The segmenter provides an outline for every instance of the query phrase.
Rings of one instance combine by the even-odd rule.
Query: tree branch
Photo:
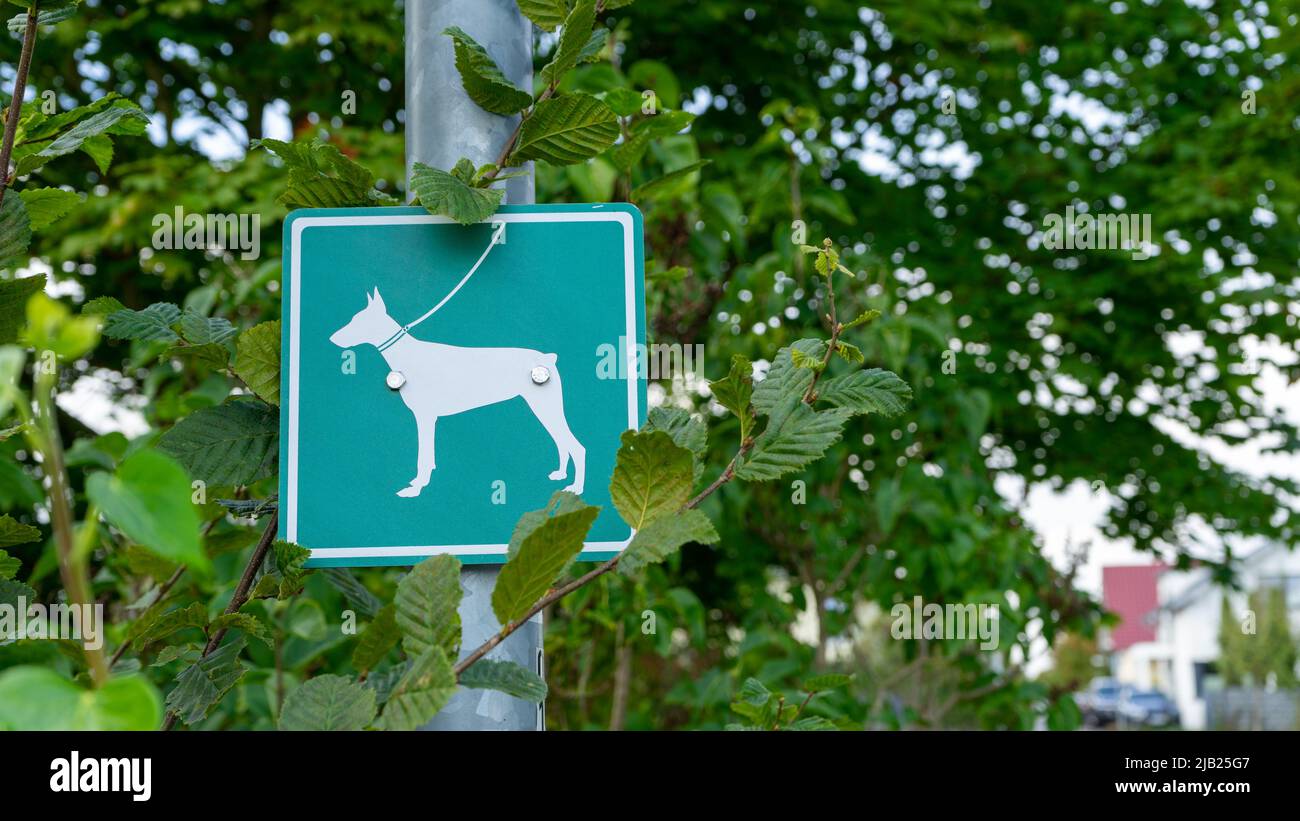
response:
[[[0,148],[0,170],[3,170],[5,186],[11,181],[9,166],[19,118],[33,54],[39,16],[39,0],[34,0],[28,12],[21,53],[3,136],[3,144]],[[0,203],[2,203],[6,188],[0,186]]]

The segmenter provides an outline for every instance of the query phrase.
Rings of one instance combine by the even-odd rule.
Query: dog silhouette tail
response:
[[[547,353],[542,355],[541,360],[543,364],[554,366],[557,359],[557,354],[553,353]]]

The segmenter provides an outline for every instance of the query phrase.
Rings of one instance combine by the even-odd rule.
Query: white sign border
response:
[[[297,543],[298,437],[302,234],[309,228],[320,227],[431,224],[452,224],[451,218],[428,214],[406,215],[305,216],[292,218],[290,287],[288,296],[289,334],[288,378],[288,432],[286,473],[287,491],[280,503],[286,541]],[[636,352],[637,331],[635,235],[632,214],[620,210],[574,212],[497,213],[483,223],[578,222],[617,222],[624,228],[624,257],[628,388],[628,429],[635,430],[639,427],[639,405]],[[372,559],[413,557],[447,554],[460,557],[505,557],[509,544],[497,544],[311,548],[311,559],[367,558]],[[623,541],[585,542],[583,551],[620,552],[630,543],[633,534]]]

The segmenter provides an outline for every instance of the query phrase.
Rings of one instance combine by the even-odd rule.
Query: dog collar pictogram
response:
[[[494,225],[492,236],[488,245],[475,263],[454,288],[438,303],[422,316],[401,328],[377,347],[381,353],[395,344],[408,334],[415,327],[430,317],[448,302],[476,272],[494,247],[499,244],[504,233],[505,227],[505,221],[496,221]]]

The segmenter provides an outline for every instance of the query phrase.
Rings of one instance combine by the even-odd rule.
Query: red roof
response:
[[[1137,643],[1155,641],[1156,629],[1153,613],[1158,607],[1157,578],[1166,569],[1165,565],[1157,563],[1149,565],[1127,566],[1107,566],[1102,568],[1103,602],[1106,608],[1120,616],[1120,621],[1111,631],[1111,649],[1118,651]]]

